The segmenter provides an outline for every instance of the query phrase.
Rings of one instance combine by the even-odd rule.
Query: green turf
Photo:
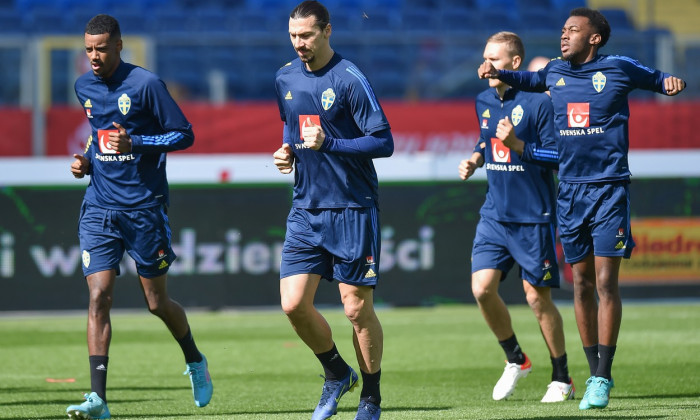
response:
[[[381,309],[379,315],[384,327],[385,343],[382,383],[383,397],[383,419],[571,419],[594,418],[629,419],[700,419],[700,304],[674,304],[626,304],[623,309],[623,325],[613,370],[615,384],[608,409],[578,411],[578,400],[583,392],[588,370],[575,326],[572,306],[559,306],[565,321],[570,370],[578,388],[577,401],[545,405],[539,402],[551,377],[550,361],[530,308],[519,306],[510,309],[519,341],[533,362],[533,370],[508,401],[492,402],[490,390],[502,372],[504,355],[475,306],[465,305],[402,309]],[[209,360],[215,391],[211,404],[203,409],[194,407],[181,351],[159,320],[146,312],[113,314],[113,333],[108,386],[109,407],[115,419],[309,419],[323,385],[319,363],[294,334],[281,311],[253,312],[189,313],[195,339]],[[50,316],[0,317],[0,419],[62,419],[67,405],[79,402],[89,387],[85,333],[85,315],[54,315]],[[349,324],[340,309],[323,310],[333,328],[339,350],[355,368]],[[352,419],[358,402],[359,390],[342,398],[335,420]],[[74,378],[75,382],[47,382],[47,377],[59,380]]]

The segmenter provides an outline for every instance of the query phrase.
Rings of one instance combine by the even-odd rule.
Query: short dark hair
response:
[[[324,5],[317,1],[313,0],[309,0],[298,4],[290,14],[290,19],[301,19],[313,16],[316,18],[316,25],[321,29],[325,29],[330,22],[330,14]]]
[[[574,9],[570,12],[570,16],[577,16],[586,17],[595,30],[601,37],[601,41],[597,48],[601,48],[606,44],[609,39],[611,31],[610,25],[604,15],[599,11],[584,7]]]
[[[98,35],[108,33],[110,39],[121,39],[121,34],[120,27],[117,19],[109,15],[103,14],[98,14],[91,19],[86,25],[85,29],[85,33],[91,35]]]

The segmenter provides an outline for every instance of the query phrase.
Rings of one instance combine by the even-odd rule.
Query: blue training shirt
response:
[[[276,89],[280,115],[284,123],[283,141],[292,147],[295,163],[295,180],[292,206],[299,208],[347,208],[376,207],[378,203],[378,181],[372,158],[390,156],[393,151],[393,140],[390,134],[390,126],[369,82],[365,76],[354,64],[335,53],[329,63],[321,69],[313,72],[308,71],[304,63],[298,58],[279,69],[276,75]],[[304,146],[301,131],[307,119],[322,127],[326,136],[322,148],[316,151]],[[373,137],[379,133],[381,138]]]
[[[193,144],[194,136],[191,125],[170,95],[164,83],[154,74],[140,67],[122,61],[109,79],[103,79],[90,71],[79,77],[75,83],[75,93],[84,109],[92,130],[84,155],[90,162],[90,180],[84,200],[107,209],[131,209],[152,207],[161,204],[169,204],[168,185],[166,174],[166,152],[184,149]],[[108,144],[109,131],[117,131],[112,122],[120,124],[130,136],[132,141],[132,152],[122,154],[110,148]]]
[[[559,59],[553,60],[544,68],[536,72],[525,72],[501,70],[499,79],[511,86],[530,91],[550,91],[554,109],[556,134],[559,157],[559,179],[571,183],[583,183],[628,180],[631,175],[628,162],[629,138],[628,128],[629,116],[628,93],[637,88],[665,94],[663,81],[669,74],[643,66],[637,61],[628,57],[613,55],[598,55],[592,61],[579,65]]]
[[[545,142],[551,144],[554,140],[553,112],[550,99],[546,94],[525,92],[512,88],[506,91],[502,101],[494,87],[480,93],[476,99],[476,111],[480,127],[480,137],[473,151],[482,154],[487,175],[488,189],[485,201],[480,211],[481,216],[504,222],[527,223],[547,223],[555,221],[555,190],[552,170],[542,165],[522,161],[517,153],[513,152],[496,137],[496,129],[499,121],[507,116],[514,126],[515,136],[525,142],[526,148],[530,145],[540,145]]]

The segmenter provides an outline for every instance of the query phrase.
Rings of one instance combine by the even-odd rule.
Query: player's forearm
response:
[[[329,153],[346,156],[370,158],[390,157],[393,153],[394,147],[393,138],[389,130],[384,130],[375,134],[352,139],[337,139],[326,136],[326,137],[319,151]]]
[[[478,152],[474,152],[469,160],[473,162],[477,167],[482,167],[484,163],[484,158],[482,153]]]
[[[498,79],[502,81],[508,85],[524,91],[537,92],[546,92],[547,87],[543,79],[541,82],[536,72],[519,71],[499,70]]]
[[[180,131],[172,131],[162,134],[145,136],[131,135],[132,145],[132,152],[137,153],[156,153],[167,152],[186,149],[192,145],[194,141],[194,135],[190,126],[188,129]]]
[[[521,159],[525,162],[533,163],[552,169],[557,170],[559,165],[559,160],[558,151],[555,149],[541,147],[534,143],[524,144],[522,151]]]

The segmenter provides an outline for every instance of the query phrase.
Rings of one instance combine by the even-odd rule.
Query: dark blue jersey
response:
[[[92,129],[92,133],[85,150],[85,156],[91,163],[89,174],[91,178],[85,194],[85,200],[98,206],[111,209],[126,209],[145,208],[168,203],[168,184],[166,176],[166,152],[183,149],[192,145],[194,138],[192,127],[168,92],[163,82],[154,74],[140,67],[125,62],[121,62],[110,79],[102,79],[91,71],[82,75],[75,83],[76,94],[85,112]],[[108,143],[109,131],[117,131],[112,122],[120,124],[132,138],[132,152],[120,153],[110,148]]]
[[[480,215],[503,222],[530,223],[548,223],[554,221],[555,194],[552,170],[537,164],[524,162],[496,137],[496,129],[499,121],[507,116],[514,126],[516,136],[528,145],[539,145],[543,142],[552,143],[554,140],[553,113],[550,99],[546,94],[525,92],[510,88],[505,93],[502,101],[495,89],[489,89],[479,94],[476,99],[476,111],[481,130],[479,140],[474,150],[484,156],[484,166],[487,171],[488,189],[485,202],[480,211]]]
[[[525,90],[540,91],[549,90],[553,102],[559,159],[559,180],[573,183],[603,182],[629,179],[628,151],[629,147],[628,122],[629,118],[628,93],[636,88],[665,93],[663,81],[669,74],[645,67],[635,60],[623,56],[609,55],[599,55],[589,62],[578,65],[559,59],[551,61],[546,67],[537,72],[526,72],[500,71],[500,79],[509,85]]]
[[[284,122],[283,141],[292,147],[295,161],[295,177],[293,206],[300,208],[324,208],[375,207],[378,202],[378,181],[372,158],[390,156],[393,151],[393,140],[390,134],[390,126],[368,80],[356,66],[336,53],[325,67],[311,73],[298,58],[280,69],[276,75],[276,91],[281,118]],[[307,118],[323,128],[326,138],[321,148],[317,151],[304,147],[301,132]]]

